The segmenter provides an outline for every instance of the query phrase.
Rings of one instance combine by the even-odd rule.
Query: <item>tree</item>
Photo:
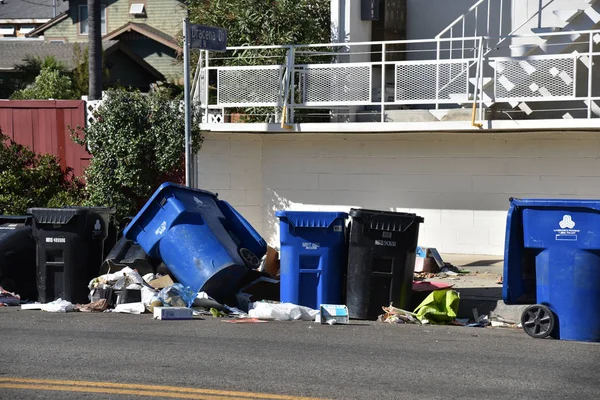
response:
[[[90,204],[116,207],[118,218],[133,215],[159,185],[166,181],[182,181],[184,166],[184,126],[183,109],[180,101],[174,101],[167,90],[156,91],[146,95],[139,92],[130,92],[120,89],[111,89],[106,91],[102,106],[94,113],[95,121],[83,130],[83,138],[73,137],[78,143],[86,145],[93,157],[85,173]],[[199,147],[199,123],[194,123],[192,128],[194,151]]]
[[[101,4],[100,0],[87,0],[88,14],[88,30],[89,52],[89,100],[100,100],[102,97],[102,50],[101,27]]]
[[[228,46],[304,44],[311,43],[325,43],[330,41],[330,0],[190,0],[188,7],[191,22],[201,24],[226,28],[228,32]],[[266,55],[285,55],[281,50],[260,53]],[[247,51],[243,56],[249,55]]]
[[[58,207],[82,204],[83,198],[82,183],[74,177],[71,168],[65,171],[61,169],[58,158],[48,154],[44,155],[35,153],[24,146],[16,143],[7,136],[3,135],[0,129],[0,214],[17,215],[24,215],[28,207]]]
[[[11,99],[21,99],[19,100],[34,99],[44,100],[51,99],[73,99],[72,84],[70,79],[68,76],[64,75],[58,70],[48,67],[42,69],[40,73],[35,79],[35,81],[24,89],[18,90],[11,95]]]

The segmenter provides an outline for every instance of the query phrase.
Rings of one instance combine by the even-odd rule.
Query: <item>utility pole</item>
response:
[[[101,4],[100,0],[87,0],[88,12],[88,22],[89,76],[89,89],[88,100],[100,100],[102,96],[102,55],[101,10]]]

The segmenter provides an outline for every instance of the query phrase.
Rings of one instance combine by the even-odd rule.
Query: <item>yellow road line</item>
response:
[[[241,400],[247,398],[224,396],[218,396],[189,393],[182,393],[125,389],[101,388],[74,386],[47,385],[35,384],[0,383],[0,388],[49,391],[73,392],[90,393],[129,395],[152,397],[172,398],[183,399],[212,400]]]
[[[131,384],[112,382],[61,380],[22,378],[0,377],[0,387],[5,387],[4,384],[37,384],[44,390],[45,385],[55,385],[67,388],[59,390],[74,391],[79,387],[96,388],[101,388],[96,390],[129,390],[135,393],[122,393],[124,394],[135,394],[142,390],[152,393],[156,393],[160,392],[162,397],[173,397],[173,395],[196,394],[209,395],[214,397],[206,397],[212,399],[218,399],[213,396],[225,396],[231,398],[244,398],[278,400],[320,400],[315,398],[246,392],[231,391],[199,388],[169,386],[159,385]],[[164,396],[164,392],[171,392],[168,396]],[[199,398],[197,397],[179,397],[182,398]],[[149,393],[144,395],[151,396]]]

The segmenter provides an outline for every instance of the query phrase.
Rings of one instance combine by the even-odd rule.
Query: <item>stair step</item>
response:
[[[584,9],[565,9],[561,10],[554,10],[553,13],[557,18],[566,24],[568,24],[577,18],[577,17],[583,13]]]

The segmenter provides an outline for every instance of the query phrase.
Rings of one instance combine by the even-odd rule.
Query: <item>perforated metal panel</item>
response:
[[[458,62],[443,62],[439,63],[431,62],[400,62],[396,63],[396,90],[395,101],[398,103],[432,103],[437,101],[447,103],[454,102],[469,101],[468,85],[469,79],[469,61],[460,61]],[[437,79],[438,67],[439,69],[439,83]],[[436,91],[440,92],[436,97]]]
[[[495,83],[496,101],[518,100],[535,98],[542,99],[567,99],[575,97],[575,76],[576,60],[574,56],[564,57],[559,57],[521,60],[495,59]]]
[[[350,66],[342,65],[307,65],[300,70],[300,88],[302,95],[304,104],[311,106],[315,105],[338,104],[356,104],[367,103],[371,101],[371,79],[372,69],[371,65],[354,65]]]
[[[284,68],[283,66],[254,66],[252,67],[221,67],[217,69],[217,105],[222,106],[274,106],[278,105],[282,89],[281,85]]]

